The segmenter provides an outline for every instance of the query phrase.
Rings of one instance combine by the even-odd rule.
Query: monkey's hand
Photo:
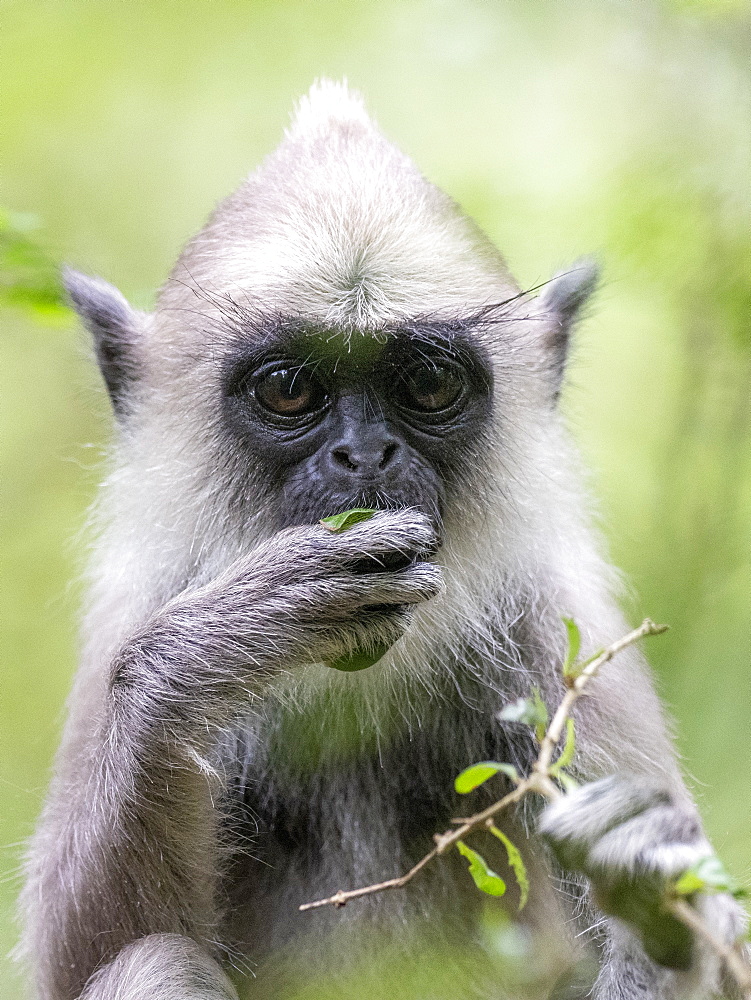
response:
[[[643,777],[618,775],[590,783],[548,806],[540,819],[539,830],[564,869],[580,871],[590,879],[595,902],[606,913],[626,922],[638,934],[647,955],[660,965],[679,970],[691,969],[694,959],[695,943],[692,932],[665,909],[665,894],[674,878],[713,851],[704,835],[696,811],[686,796],[680,798],[663,786]],[[742,932],[744,922],[741,909],[728,894],[704,896],[698,906],[717,938],[731,942]]]
[[[398,641],[409,621],[409,608],[438,594],[443,586],[440,568],[429,561],[437,547],[436,534],[427,517],[416,510],[385,511],[338,534],[320,525],[284,529],[233,564],[207,585],[178,595],[142,626],[125,644],[115,660],[112,687],[144,717],[174,719],[196,733],[195,716],[225,726],[247,703],[248,695],[266,676],[307,663],[329,661],[361,651],[374,652]]]
[[[281,653],[286,663],[329,661],[360,651],[371,652],[386,649],[399,639],[409,622],[410,608],[437,595],[443,588],[441,569],[429,561],[437,548],[437,538],[429,519],[417,510],[381,512],[339,534],[318,525],[283,530],[254,552],[247,568],[242,569],[237,582],[264,615],[266,631],[273,635],[273,659]]]

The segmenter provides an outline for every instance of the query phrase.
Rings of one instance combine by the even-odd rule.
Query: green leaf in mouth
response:
[[[374,509],[370,508],[354,508],[349,510],[333,515],[322,518],[320,522],[325,528],[333,533],[340,533],[344,531],[358,523],[369,520],[378,512]]]

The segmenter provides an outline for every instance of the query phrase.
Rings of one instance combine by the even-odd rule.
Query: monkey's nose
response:
[[[330,451],[331,461],[338,472],[344,472],[352,476],[367,478],[374,478],[392,469],[398,462],[401,451],[399,443],[392,438],[367,442],[353,442],[341,443]]]

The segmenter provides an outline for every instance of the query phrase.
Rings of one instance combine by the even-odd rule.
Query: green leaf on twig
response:
[[[559,756],[549,768],[549,773],[553,776],[559,775],[562,769],[567,767],[572,763],[575,752],[575,726],[573,718],[566,718],[566,738],[564,746]]]
[[[528,900],[529,890],[529,882],[526,867],[518,849],[508,837],[495,825],[489,827],[490,832],[502,842],[506,850],[509,865],[513,870],[520,892],[519,904],[518,909],[522,910]]]
[[[506,884],[497,874],[490,869],[482,856],[467,845],[462,841],[457,841],[457,847],[460,852],[469,862],[469,872],[478,888],[486,894],[494,896],[502,896],[506,890]]]
[[[556,775],[556,778],[563,787],[567,794],[576,791],[580,786],[578,782],[570,775],[563,770]]]
[[[333,533],[340,533],[350,528],[356,524],[362,522],[369,520],[378,512],[374,509],[368,508],[354,508],[344,512],[322,518],[320,522],[325,528]]]
[[[562,619],[567,631],[567,647],[564,659],[563,668],[563,676],[573,678],[579,675],[580,669],[576,663],[580,651],[581,641],[581,633],[575,621],[569,617],[563,616]]]
[[[499,714],[500,720],[521,722],[534,727],[538,743],[543,739],[549,718],[547,708],[537,687],[533,687],[531,697],[519,699],[515,702],[504,707]]]
[[[719,858],[713,854],[699,860],[682,874],[674,883],[673,890],[678,896],[690,896],[697,892],[714,893],[729,893],[735,896],[745,895],[744,890],[740,888],[732,877],[728,874]]]
[[[466,794],[474,790],[490,778],[499,773],[507,775],[514,783],[518,783],[519,777],[516,768],[509,764],[490,761],[484,761],[472,765],[463,770],[456,778],[454,783],[456,791],[461,794]]]

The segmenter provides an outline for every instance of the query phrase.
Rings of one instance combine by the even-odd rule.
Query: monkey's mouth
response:
[[[362,487],[358,490],[339,494],[328,493],[323,497],[316,498],[312,493],[305,494],[285,492],[285,498],[279,511],[280,528],[292,527],[315,523],[322,518],[342,513],[355,508],[365,508],[380,511],[418,510],[427,516],[439,539],[443,532],[442,499],[436,491],[425,489],[426,484],[417,482],[395,489],[386,490],[375,487]]]
[[[430,488],[433,484],[426,483],[415,476],[415,481],[395,488],[386,489],[377,487],[361,488],[342,498],[347,506],[340,507],[341,511],[355,507],[364,507],[386,511],[397,511],[409,508],[419,511],[427,516],[437,531],[441,528],[443,520],[443,499],[439,491]],[[342,502],[338,497],[336,502]]]

